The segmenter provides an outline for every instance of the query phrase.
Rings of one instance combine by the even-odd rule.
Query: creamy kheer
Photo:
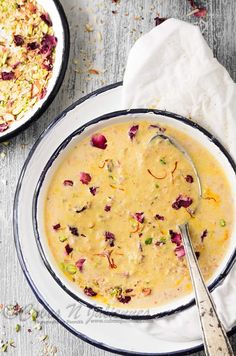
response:
[[[190,293],[192,289],[182,239],[177,225],[189,220],[192,241],[203,275],[206,281],[213,275],[225,255],[229,242],[233,217],[231,193],[227,179],[219,164],[211,154],[194,139],[170,126],[164,127],[145,121],[122,123],[107,127],[76,144],[69,152],[56,171],[50,183],[45,204],[45,229],[49,246],[57,264],[69,280],[82,289],[87,296],[114,307],[139,308],[158,306]],[[174,137],[188,152],[194,162],[200,176],[203,195],[199,197],[196,177],[190,163],[183,154],[168,141],[157,139],[150,143],[150,139],[159,131]]]

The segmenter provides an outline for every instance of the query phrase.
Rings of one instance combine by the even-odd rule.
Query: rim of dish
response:
[[[121,110],[105,114],[91,120],[74,131],[65,139],[61,143],[49,158],[41,173],[37,183],[33,198],[32,215],[34,234],[39,252],[45,266],[51,275],[61,288],[75,300],[98,312],[102,312],[103,314],[123,319],[136,320],[147,320],[169,316],[187,309],[195,304],[195,299],[193,298],[179,306],[155,313],[156,312],[151,313],[153,308],[145,308],[145,310],[129,309],[131,310],[112,307],[108,310],[106,305],[102,306],[95,305],[95,303],[86,301],[76,294],[63,283],[63,281],[53,269],[42,244],[38,227],[37,210],[38,201],[43,183],[49,169],[53,165],[60,153],[64,150],[74,137],[78,136],[86,129],[91,126],[107,120],[116,118],[121,116],[123,117],[135,114],[153,114],[157,116],[162,116],[179,121],[188,126],[201,132],[209,140],[220,149],[221,153],[225,156],[236,176],[236,165],[231,156],[222,144],[208,131],[198,124],[180,115],[166,111],[151,109],[140,109]],[[232,267],[236,259],[236,248],[234,248],[221,272],[215,277],[213,281],[208,287],[209,291],[212,292],[228,274]]]
[[[55,83],[50,92],[47,98],[32,116],[30,116],[28,120],[9,132],[9,134],[7,131],[0,135],[0,143],[5,141],[15,136],[27,128],[35,121],[41,117],[42,115],[51,104],[55,98],[63,82],[65,75],[68,63],[70,50],[70,34],[68,22],[65,13],[64,9],[59,0],[52,0],[53,4],[54,3],[58,13],[61,20],[63,33],[63,39],[62,48],[63,46],[62,54],[62,58],[57,77]]]

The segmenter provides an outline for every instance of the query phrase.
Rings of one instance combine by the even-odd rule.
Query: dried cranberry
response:
[[[24,43],[24,38],[20,35],[14,35],[14,42],[16,46],[22,46]]]
[[[2,80],[10,80],[14,79],[15,75],[13,71],[9,71],[11,72],[2,72],[1,75]]]
[[[71,248],[69,244],[68,243],[65,247],[65,249],[68,256],[73,250],[72,246]]]
[[[138,131],[139,127],[139,125],[133,125],[130,129],[128,134],[131,140],[133,140],[133,139],[136,135]]]
[[[197,259],[199,259],[200,255],[200,253],[201,252],[197,251],[195,253]]]
[[[84,289],[84,293],[88,296],[93,297],[97,295],[97,293],[93,291],[94,290],[90,287],[85,287]]]
[[[107,140],[105,136],[101,134],[94,134],[91,138],[91,145],[97,148],[102,149],[106,149],[107,145]]]
[[[111,210],[111,206],[109,205],[105,205],[104,209],[107,213],[108,212]]]
[[[43,21],[50,27],[52,26],[52,22],[50,17],[48,13],[45,13],[40,16],[40,17],[42,20]]]

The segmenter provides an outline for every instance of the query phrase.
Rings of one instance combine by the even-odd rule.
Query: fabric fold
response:
[[[135,44],[130,52],[124,77],[122,99],[122,106],[128,108],[153,108],[167,110],[184,116],[198,123],[215,135],[229,151],[232,156],[236,161],[236,85],[233,81],[224,67],[215,59],[211,50],[204,39],[198,27],[176,19],[169,19],[140,38]],[[174,341],[200,340],[201,336],[200,326],[195,306],[189,309],[171,316],[151,321],[147,323],[137,323],[138,327],[151,335]],[[212,293],[220,316],[225,326],[229,331],[236,323],[236,282],[236,267],[235,265],[222,284]]]

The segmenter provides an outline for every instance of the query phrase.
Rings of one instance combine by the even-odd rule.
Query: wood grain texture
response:
[[[236,81],[236,42],[235,38],[236,28],[235,16],[236,12],[236,0],[206,0],[208,11],[206,19],[197,19],[193,16],[186,16],[191,10],[187,0],[123,0],[117,5],[110,0],[103,1],[99,0],[88,1],[82,0],[61,0],[68,18],[71,34],[71,53],[67,73],[63,84],[54,102],[42,117],[28,129],[10,141],[8,146],[0,145],[0,166],[0,303],[7,304],[17,302],[24,306],[31,304],[38,310],[43,312],[27,283],[20,268],[15,252],[12,229],[12,209],[15,187],[22,167],[31,147],[40,134],[57,115],[66,107],[80,97],[104,85],[121,80],[123,75],[128,53],[135,40],[152,28],[154,24],[153,18],[158,14],[164,17],[174,17],[199,24],[204,35],[219,61],[226,67],[232,77]],[[42,353],[43,345],[47,344],[57,346],[57,355],[76,356],[107,356],[111,354],[88,345],[72,335],[50,317],[42,316],[45,322],[41,331],[34,330],[30,333],[26,330],[32,327],[32,322],[28,320],[21,322],[22,330],[16,335],[15,328],[18,318],[9,319],[5,317],[2,311],[0,315],[0,339],[6,340],[13,338],[17,347],[9,349],[9,354],[20,356],[42,355],[53,355],[50,351]],[[92,24],[94,31],[90,32],[85,31],[86,24]],[[41,342],[38,337],[48,334],[48,340]],[[87,73],[91,68],[99,71],[99,75]],[[236,351],[236,337],[232,337],[231,340]]]

